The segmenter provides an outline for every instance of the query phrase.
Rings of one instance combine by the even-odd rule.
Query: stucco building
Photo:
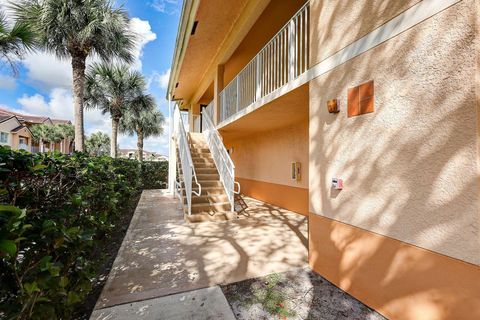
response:
[[[309,263],[312,269],[374,309],[391,319],[480,319],[480,248],[479,157],[480,57],[479,22],[480,0],[343,1],[323,0],[270,1],[266,0],[186,0],[183,7],[168,92],[172,105],[172,144],[170,158],[170,188],[174,189],[175,172],[182,172],[179,187],[187,198],[203,187],[195,166],[190,170],[188,157],[201,158],[194,148],[210,148],[228,203],[239,186],[244,194],[305,215],[309,220]],[[182,127],[197,134],[189,135],[182,146]],[[205,144],[197,142],[198,132],[205,134]]]
[[[48,117],[24,114],[5,109],[0,108],[0,145],[8,146],[15,150],[21,149],[31,152],[40,152],[39,142],[35,140],[30,130],[33,126],[43,124],[48,125],[67,124],[71,125],[71,121],[59,119],[52,119]],[[44,148],[45,151],[59,151],[66,154],[73,151],[73,139],[66,138],[56,142],[51,142],[45,143]]]

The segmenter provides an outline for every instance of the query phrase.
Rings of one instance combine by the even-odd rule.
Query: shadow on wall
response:
[[[440,13],[428,20],[312,81],[310,87],[310,211],[474,264],[479,264],[479,231],[477,158],[477,137],[475,81],[476,60],[475,1],[466,0]],[[460,283],[458,289],[465,284],[464,292],[445,294],[451,284],[434,277],[443,266],[431,264],[419,257],[410,255],[407,248],[397,251],[381,236],[373,243],[353,232],[349,234],[332,223],[328,236],[340,263],[332,281],[361,295],[383,295],[382,299],[363,301],[393,317],[412,319],[443,319],[470,312],[470,316],[480,318],[478,284]],[[331,17],[328,24],[319,25],[312,35],[312,43],[318,43],[318,60],[325,60],[323,44],[350,39],[343,47],[373,30],[371,21],[383,21],[388,11],[395,12],[398,1],[365,0],[350,9],[337,1],[311,1],[312,14]],[[347,89],[373,79],[375,83],[375,113],[347,119]],[[336,194],[330,190],[331,178],[338,173],[345,182],[345,189]],[[326,100],[340,98],[341,113],[327,114]],[[360,288],[375,286],[377,293],[362,293]],[[365,274],[371,275],[372,279],[366,280]]]

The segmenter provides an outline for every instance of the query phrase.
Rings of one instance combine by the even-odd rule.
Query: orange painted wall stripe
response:
[[[248,179],[236,178],[236,180],[241,184],[241,193],[250,197],[269,203],[306,216],[308,216],[309,196],[309,191],[305,188],[300,188],[284,185],[271,183]]]
[[[457,319],[480,319],[480,267],[387,237],[315,214],[309,213],[309,264],[313,270],[369,306],[391,319],[424,320]]]

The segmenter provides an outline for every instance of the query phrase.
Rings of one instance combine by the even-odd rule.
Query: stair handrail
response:
[[[240,186],[238,182],[235,182],[235,166],[228,152],[223,143],[222,139],[211,118],[208,112],[202,111],[202,120],[205,125],[204,128],[203,133],[213,158],[226,193],[231,206],[231,210],[234,211],[234,194],[240,192]],[[238,191],[235,191],[235,185],[238,185]]]
[[[188,215],[191,215],[192,198],[192,194],[200,196],[202,191],[201,186],[198,181],[193,162],[191,155],[190,147],[187,136],[186,132],[180,112],[178,106],[175,106],[175,118],[176,122],[175,129],[175,135],[179,152],[182,171],[183,182],[185,190],[185,193],[187,200]],[[192,188],[192,176],[198,188],[198,192],[194,191]],[[183,198],[182,203],[183,205]]]

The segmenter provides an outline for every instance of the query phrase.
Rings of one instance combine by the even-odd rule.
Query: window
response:
[[[8,143],[8,138],[9,134],[4,132],[0,132],[0,143]]]
[[[21,144],[25,144],[25,146],[28,142],[27,143],[27,138],[23,137],[19,137],[19,143]]]

